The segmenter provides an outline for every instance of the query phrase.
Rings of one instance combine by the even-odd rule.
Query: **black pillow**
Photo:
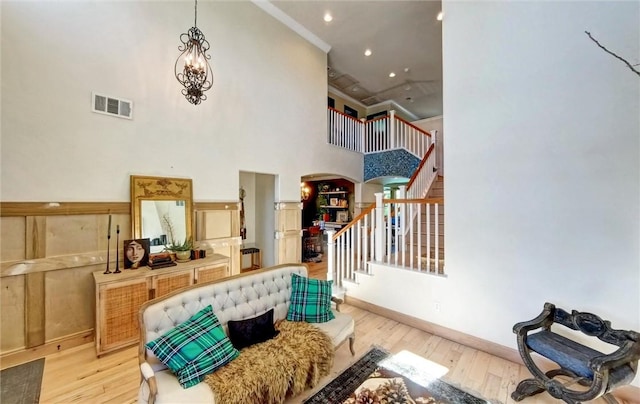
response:
[[[239,350],[254,344],[266,341],[276,336],[279,332],[275,330],[273,322],[274,309],[273,308],[263,314],[256,317],[238,321],[228,321],[229,337],[234,347]]]

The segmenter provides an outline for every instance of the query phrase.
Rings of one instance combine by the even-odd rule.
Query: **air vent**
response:
[[[98,113],[129,119],[132,119],[132,101],[100,94],[96,93],[92,93],[92,111]]]

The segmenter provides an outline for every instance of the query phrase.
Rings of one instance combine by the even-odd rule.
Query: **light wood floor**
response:
[[[347,367],[373,345],[381,346],[394,353],[406,349],[450,369],[443,379],[467,391],[497,403],[513,403],[510,394],[521,379],[529,377],[529,373],[525,367],[450,341],[352,306],[344,305],[342,311],[350,314],[356,319],[356,356],[352,357],[346,343],[337,350],[332,373],[323,380],[320,385],[325,384]],[[93,343],[78,347],[46,357],[40,403],[136,403],[139,380],[137,348],[131,347],[96,359]],[[558,403],[550,395],[545,393],[524,400],[522,404]],[[309,391],[288,400],[287,404],[299,403],[314,391]],[[595,403],[604,403],[603,399]]]
[[[356,356],[352,357],[346,343],[337,350],[332,373],[324,379],[316,389],[325,384],[367,351],[373,345],[381,346],[394,353],[405,349],[450,369],[443,379],[463,389],[496,403],[514,403],[509,396],[519,381],[530,376],[528,370],[523,366],[456,343],[352,306],[342,305],[342,311],[351,314],[356,322]],[[96,359],[94,344],[86,344],[75,348],[46,356],[40,403],[135,403],[140,379],[137,356],[137,346],[112,353]],[[558,401],[545,393],[523,400],[523,404],[557,403]],[[326,267],[320,263],[310,265],[310,276],[325,278]],[[287,404],[299,403],[316,390],[312,390],[287,400]],[[604,404],[604,399],[595,402]]]

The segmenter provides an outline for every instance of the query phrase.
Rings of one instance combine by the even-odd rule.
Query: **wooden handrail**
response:
[[[333,111],[337,113],[355,121],[359,123],[363,123],[357,118],[355,118],[336,109],[332,107],[328,107],[328,109]]]
[[[344,233],[349,229],[354,226],[357,222],[368,214],[375,208],[375,203],[373,203],[363,210],[360,214],[344,227],[333,236],[332,240],[336,240],[340,235]]]
[[[437,197],[439,198],[435,198],[413,199],[385,199],[384,198],[383,203],[394,203],[398,204],[409,203],[427,203],[432,204],[430,203],[436,204],[436,203],[440,204],[444,203],[444,198],[442,197]]]
[[[418,167],[414,172],[407,185],[406,189],[409,190],[412,185],[416,179],[422,168],[426,162],[432,152],[434,151],[435,147],[435,143],[432,143],[429,148],[425,154]]]
[[[417,130],[427,136],[431,137],[432,135],[428,132],[416,126],[402,118],[398,116],[395,116],[396,119]]]
[[[410,199],[384,199],[383,203],[392,203],[401,204],[412,203],[443,204],[445,199],[441,197],[439,198]],[[375,208],[375,203],[373,203],[366,208],[356,217],[344,227],[333,236],[332,240],[335,240],[349,229],[354,226],[357,222],[363,218],[368,214]]]
[[[377,118],[373,118],[375,119],[365,121],[365,124],[374,122],[380,120],[386,119],[389,118],[389,115],[385,115]]]

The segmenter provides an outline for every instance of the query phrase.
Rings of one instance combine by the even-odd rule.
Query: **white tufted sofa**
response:
[[[183,389],[172,372],[145,347],[146,343],[155,339],[189,318],[208,305],[212,305],[213,310],[225,329],[229,320],[240,320],[256,316],[274,307],[274,321],[285,318],[290,304],[291,284],[291,273],[307,277],[307,268],[305,264],[286,264],[254,271],[213,282],[189,287],[150,301],[142,306],[139,313],[141,335],[139,349],[139,358],[142,377],[142,381],[139,392],[138,403],[216,403],[212,392],[206,383],[202,382],[188,389]],[[349,338],[351,354],[355,354],[353,348],[355,323],[352,317],[337,311],[341,300],[333,298],[337,305],[334,311],[335,319],[325,323],[315,324],[330,336],[336,349]]]

